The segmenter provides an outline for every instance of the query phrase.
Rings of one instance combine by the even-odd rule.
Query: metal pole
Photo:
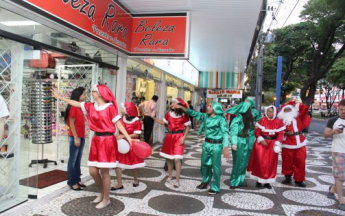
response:
[[[276,89],[276,104],[275,104],[279,111],[280,107],[281,90],[282,68],[283,58],[282,56],[278,56],[277,71]]]
[[[261,45],[260,48],[258,57],[257,62],[257,71],[256,88],[255,96],[256,108],[257,110],[261,110],[262,100],[262,77],[263,71],[262,73],[263,67],[263,45]]]

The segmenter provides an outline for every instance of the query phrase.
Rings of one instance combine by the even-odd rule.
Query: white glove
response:
[[[277,145],[275,145],[273,150],[274,150],[275,153],[279,154],[281,151],[281,147]]]
[[[232,150],[236,151],[237,149],[237,145],[232,145]]]

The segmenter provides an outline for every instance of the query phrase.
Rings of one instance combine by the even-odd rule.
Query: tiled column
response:
[[[157,118],[162,119],[163,119],[165,115],[166,103],[167,90],[166,85],[166,78],[165,73],[162,73],[162,76],[161,83],[157,83],[156,85],[160,85],[159,92],[156,92],[156,93],[159,98],[158,102],[157,103]],[[154,124],[153,135],[153,143],[158,142],[162,143],[165,135],[164,130],[165,132],[165,127],[157,123]]]

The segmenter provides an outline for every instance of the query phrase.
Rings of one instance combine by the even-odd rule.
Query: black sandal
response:
[[[77,191],[81,191],[83,189],[79,187],[79,186],[78,184],[78,188],[73,188],[73,186],[69,185],[72,190]]]
[[[133,183],[133,187],[138,187],[139,185],[139,180],[137,184],[135,183]]]
[[[86,188],[87,186],[84,184],[82,184],[78,183],[78,186],[82,188]]]

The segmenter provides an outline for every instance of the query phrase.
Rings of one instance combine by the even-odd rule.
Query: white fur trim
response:
[[[171,155],[161,152],[160,151],[160,156],[165,157],[163,158],[172,159],[170,160],[175,159],[183,159],[183,155]]]
[[[262,136],[261,137],[260,135],[257,139],[258,144],[259,143],[265,140],[264,139]]]
[[[267,179],[263,179],[254,175],[252,175],[251,171],[250,173],[250,178],[256,179],[258,182],[263,184],[270,183],[274,183],[276,180],[276,178]]]
[[[115,116],[112,120],[112,121],[114,124],[119,120],[122,118],[120,117],[122,116],[119,115]]]
[[[185,115],[184,114],[180,116],[177,116],[174,112],[170,111],[169,112],[170,116],[173,118],[181,118]]]
[[[136,130],[135,129],[134,134],[141,134],[143,132],[141,131]]]
[[[276,118],[277,114],[277,108],[275,106],[271,105],[265,108],[265,116],[268,118],[266,119],[273,120]],[[273,108],[273,110],[274,114],[273,119],[269,119],[267,116],[267,111],[269,108]]]
[[[296,103],[295,108],[296,111],[299,112],[299,109],[300,103]]]
[[[80,105],[81,103],[81,109],[84,115],[87,115],[87,112],[85,108],[85,102],[81,102]]]
[[[297,125],[297,123],[296,119],[293,119],[292,124],[293,122],[293,128],[295,132],[299,132]],[[297,145],[300,144],[301,140],[300,142],[300,135],[298,134],[299,135],[295,135]]]
[[[92,91],[95,91],[99,93],[99,91],[97,87],[97,84],[96,84],[92,86]]]
[[[123,164],[119,163],[118,166],[119,168],[126,169],[132,169],[141,168],[146,166],[146,163],[144,162],[142,163],[131,165]]]
[[[164,118],[162,119],[164,123],[168,124],[168,121]]]
[[[191,121],[189,121],[184,124],[186,126],[187,126],[191,125]]]
[[[267,132],[271,134],[269,135],[272,135],[278,132],[282,131],[286,129],[286,126],[280,127],[282,128],[274,129],[267,129],[263,126],[258,123],[256,123],[256,127],[260,128],[263,132]]]
[[[275,141],[274,145],[281,147],[282,145],[279,141]]]
[[[101,111],[105,109],[109,106],[113,104],[111,103],[107,103],[103,105],[100,105],[100,106],[96,103],[94,103],[94,107],[96,111]]]
[[[308,142],[306,138],[303,143],[298,143],[300,144],[294,145],[282,144],[282,148],[291,149],[298,149],[304,146],[306,146],[307,142]]]
[[[130,121],[126,120],[126,119],[123,115],[123,119],[122,117],[123,121],[127,124],[130,124],[135,123],[133,122],[140,120],[138,119],[140,118],[136,117]]]
[[[107,162],[109,163],[104,162],[90,161],[88,161],[87,164],[87,166],[90,166],[100,168],[114,168],[118,167],[118,161],[114,162]]]

